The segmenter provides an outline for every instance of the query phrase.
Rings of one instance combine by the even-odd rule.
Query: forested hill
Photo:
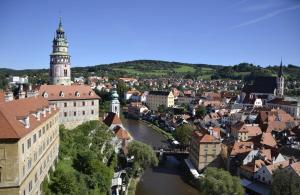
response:
[[[72,77],[87,76],[93,75],[115,77],[124,77],[131,76],[147,78],[160,77],[175,77],[180,78],[203,79],[237,79],[252,80],[259,76],[274,76],[278,73],[279,65],[269,66],[264,68],[253,64],[245,63],[241,63],[237,65],[230,66],[203,64],[194,64],[174,62],[151,60],[136,60],[134,61],[122,62],[110,64],[104,64],[92,66],[80,67],[72,67]],[[11,75],[23,76],[28,75],[32,83],[43,83],[48,81],[48,69],[39,69],[17,70],[0,68],[0,87],[3,85],[7,77]],[[295,65],[288,65],[283,67],[286,79],[291,80],[296,80],[300,81],[300,67]]]

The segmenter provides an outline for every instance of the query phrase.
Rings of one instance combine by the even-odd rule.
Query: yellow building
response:
[[[157,111],[159,106],[162,105],[166,106],[167,107],[173,107],[174,105],[174,96],[172,92],[173,91],[168,92],[162,91],[150,91],[147,97],[146,98],[146,104],[150,110],[152,110]]]
[[[221,150],[221,143],[218,132],[211,131],[211,133],[210,134],[205,132],[203,133],[198,131],[194,131],[191,136],[190,149],[189,158],[192,163],[198,171],[202,171],[202,169],[208,166],[213,166],[217,164],[215,161],[219,155]]]
[[[48,101],[41,97],[31,97],[0,104],[0,195],[37,195],[42,194],[41,189],[41,185],[44,179],[47,175],[50,168],[54,168],[54,165],[58,158],[59,140],[59,109],[54,105],[49,105]]]

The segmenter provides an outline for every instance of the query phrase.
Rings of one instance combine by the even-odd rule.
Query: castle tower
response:
[[[281,59],[280,70],[279,68],[277,79],[276,78],[277,84],[277,96],[282,97],[284,96],[284,81],[283,70],[282,61]]]
[[[118,99],[119,96],[116,90],[116,89],[115,85],[114,88],[112,92],[111,98],[112,98],[110,106],[110,112],[116,113],[119,118],[120,112],[120,103]]]
[[[54,85],[71,85],[71,79],[70,60],[70,56],[68,52],[68,42],[65,36],[65,34],[64,30],[62,26],[61,18],[60,17],[59,25],[58,29],[56,31],[56,35],[53,40],[53,48],[52,52],[50,56],[50,83]]]

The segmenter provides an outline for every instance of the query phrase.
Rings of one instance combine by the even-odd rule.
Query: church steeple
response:
[[[281,58],[280,68],[278,72],[278,75],[276,80],[277,82],[277,96],[281,97],[282,99],[284,95],[284,82],[283,69],[282,60]]]
[[[281,58],[280,68],[278,72],[278,77],[282,77],[283,75],[283,71],[282,60]]]

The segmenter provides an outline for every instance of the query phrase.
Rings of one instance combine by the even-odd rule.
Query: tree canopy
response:
[[[272,178],[272,182],[271,195],[296,195],[300,193],[298,191],[297,193],[296,181],[295,183],[296,179],[295,176],[291,173],[287,173],[283,170],[281,169],[279,169],[275,171]]]
[[[50,182],[45,181],[43,187],[44,194],[105,194],[110,188],[111,182],[116,164],[112,159],[116,157],[110,143],[112,136],[105,126],[97,121],[90,121],[79,126],[72,130],[65,129],[62,125],[60,128],[60,151],[59,156],[60,160],[56,169],[53,174],[50,174]]]
[[[226,195],[243,195],[244,193],[244,189],[241,184],[239,178],[234,176],[230,175],[230,173],[224,170],[210,167],[204,171],[204,178],[201,178],[199,183],[199,187],[203,193],[211,195],[221,195],[219,194]]]
[[[182,125],[176,128],[174,135],[177,140],[183,145],[187,146],[189,144],[189,140],[192,132],[193,130],[193,129],[190,124],[185,124],[183,125]]]
[[[195,113],[197,117],[204,117],[205,116],[207,112],[205,107],[203,106],[198,106],[196,110],[196,113]]]
[[[134,156],[134,166],[133,166],[135,170],[133,171],[137,172],[140,168],[141,169],[145,170],[147,167],[152,166],[157,166],[158,162],[158,160],[154,151],[150,146],[141,142],[137,141],[133,141],[128,144],[128,156]]]

